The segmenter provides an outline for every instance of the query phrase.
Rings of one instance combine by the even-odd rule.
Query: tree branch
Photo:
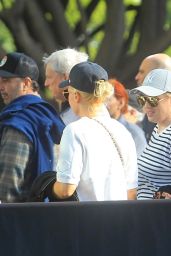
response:
[[[107,18],[104,31],[104,38],[102,42],[96,58],[97,63],[98,62],[108,70],[109,74],[111,74],[114,72],[115,66],[118,60],[119,55],[123,45],[124,20],[124,6],[122,2],[123,1],[118,0],[114,1],[108,0],[106,1],[107,5]]]
[[[30,1],[26,1],[24,16],[24,19],[27,27],[30,33],[35,40],[36,41],[40,44],[41,44],[44,51],[48,53],[49,53],[55,50],[58,44],[58,42],[56,42],[54,35],[50,29],[44,17],[44,13],[41,10],[38,3],[37,2],[33,0],[28,0]]]

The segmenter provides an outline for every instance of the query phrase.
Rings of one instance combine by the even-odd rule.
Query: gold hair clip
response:
[[[105,83],[104,82],[106,81],[102,80],[98,80],[100,81],[96,81],[95,83],[94,96],[96,97],[100,97],[104,91],[105,87]]]

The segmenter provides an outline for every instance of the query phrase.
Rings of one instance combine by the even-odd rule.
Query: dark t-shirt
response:
[[[145,115],[142,121],[142,127],[144,131],[146,139],[147,139],[147,143],[148,142],[151,136],[153,130],[156,124],[149,121],[148,120],[147,115]]]

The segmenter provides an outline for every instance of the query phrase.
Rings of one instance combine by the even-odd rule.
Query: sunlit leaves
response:
[[[0,11],[2,11],[2,10],[11,8],[15,1],[16,0],[1,0],[0,3]]]

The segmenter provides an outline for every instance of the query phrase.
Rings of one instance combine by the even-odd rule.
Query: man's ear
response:
[[[24,83],[23,88],[25,91],[30,90],[28,89],[32,88],[32,81],[30,77],[25,77],[24,79]]]

